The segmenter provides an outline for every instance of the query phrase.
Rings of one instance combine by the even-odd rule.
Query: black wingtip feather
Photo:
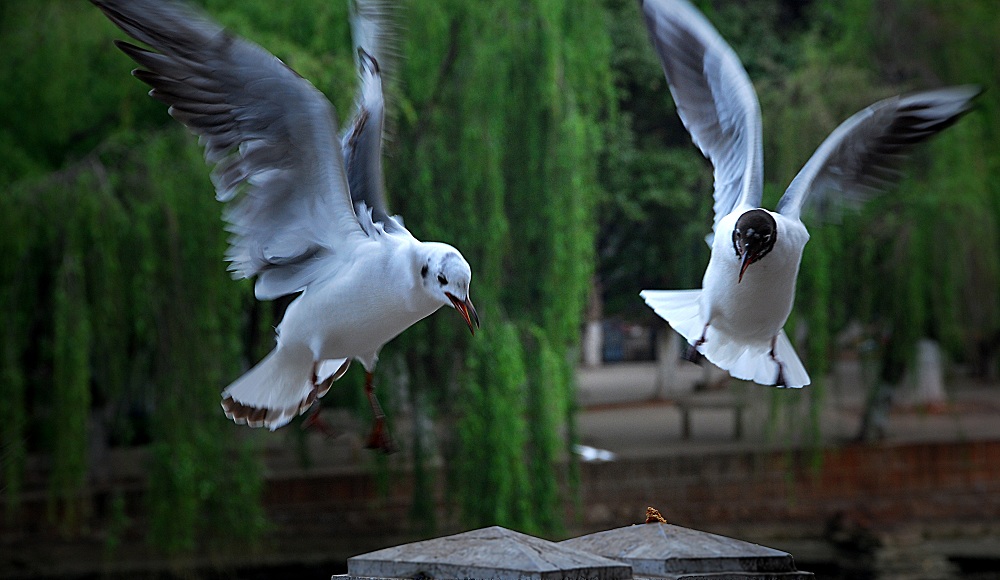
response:
[[[357,50],[362,68],[368,68],[375,74],[380,74],[380,69],[378,61],[362,47],[358,46]]]
[[[112,42],[116,47],[127,55],[134,58],[134,54],[149,53],[153,52],[146,49],[130,43],[126,41],[118,39],[114,39]]]

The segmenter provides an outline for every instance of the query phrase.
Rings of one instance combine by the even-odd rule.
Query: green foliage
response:
[[[194,551],[208,537],[260,531],[260,473],[250,448],[233,440],[234,430],[218,414],[218,391],[246,363],[258,359],[270,339],[270,308],[253,302],[249,284],[229,281],[221,264],[225,238],[198,150],[173,124],[137,81],[124,74],[131,66],[109,43],[118,33],[92,6],[53,1],[4,3],[0,23],[0,49],[14,57],[0,72],[3,84],[20,88],[0,95],[0,110],[11,120],[0,125],[0,151],[6,160],[0,183],[18,182],[0,208],[8,233],[0,250],[17,259],[2,266],[4,303],[13,337],[2,345],[4,409],[4,486],[16,496],[29,449],[54,454],[53,505],[70,528],[83,517],[70,502],[86,483],[88,424],[104,424],[118,443],[150,439],[150,540],[170,552]],[[473,293],[486,327],[471,341],[454,316],[436,315],[385,349],[378,382],[403,381],[422,417],[457,417],[455,444],[440,450],[415,427],[413,445],[420,490],[432,485],[423,460],[443,451],[453,467],[468,522],[507,524],[544,532],[558,529],[560,498],[558,465],[572,408],[573,362],[581,313],[593,266],[598,165],[612,93],[605,14],[594,2],[414,2],[399,8],[405,29],[396,79],[388,79],[390,115],[387,174],[390,204],[421,239],[448,241],[462,249],[476,273]],[[266,47],[329,95],[342,117],[349,114],[355,79],[346,2],[289,1],[232,3],[207,0],[198,3],[224,25]],[[360,401],[351,375],[329,400],[354,406]],[[432,495],[418,492],[414,515],[433,524],[433,509],[419,502]],[[25,111],[45,111],[43,124]]]
[[[432,459],[447,459],[449,494],[469,525],[501,524],[538,533],[558,534],[565,497],[561,483],[579,477],[563,460],[575,433],[573,371],[584,303],[593,277],[603,286],[608,312],[653,317],[636,296],[640,288],[696,288],[708,256],[712,174],[678,120],[634,1],[411,0],[400,7],[401,59],[389,86],[390,124],[386,166],[389,204],[420,239],[446,241],[461,249],[476,273],[472,293],[485,326],[471,339],[455,313],[440,312],[385,347],[378,382],[405,384],[405,398],[394,401],[395,389],[382,389],[387,407],[408,400],[416,417],[410,448],[417,466],[413,516],[427,532],[434,524]],[[52,458],[51,513],[69,533],[84,524],[89,507],[79,499],[89,471],[86,442],[104,429],[116,445],[150,441],[149,538],[171,553],[257,538],[265,524],[259,503],[262,481],[257,451],[219,414],[218,390],[269,349],[274,315],[284,306],[256,303],[249,282],[232,282],[222,265],[225,237],[198,147],[126,71],[132,66],[109,42],[121,35],[87,2],[0,2],[0,86],[17,88],[0,93],[0,254],[0,306],[7,322],[0,335],[0,467],[8,517],[14,517],[29,452]],[[765,122],[766,203],[772,204],[821,140],[844,118],[878,98],[913,88],[974,81],[989,88],[974,112],[919,153],[904,184],[838,225],[809,218],[812,240],[806,249],[793,324],[808,330],[800,352],[817,383],[810,391],[813,430],[836,331],[854,318],[894,336],[882,366],[905,368],[913,342],[924,335],[939,338],[956,359],[968,360],[976,342],[1000,333],[1000,155],[996,146],[1000,124],[1000,43],[988,24],[998,22],[998,3],[968,2],[959,11],[943,0],[790,3],[764,0],[751,3],[698,1],[743,60],[760,95]],[[346,2],[200,1],[224,25],[269,49],[330,96],[342,118],[349,113],[355,80]],[[324,402],[364,408],[359,373],[350,373]],[[453,426],[440,441],[431,436],[430,421]]]
[[[424,239],[442,239],[460,248],[474,268],[473,295],[485,326],[471,343],[453,316],[439,315],[411,330],[385,349],[387,354],[400,347],[406,350],[412,389],[433,393],[439,409],[458,416],[455,448],[445,450],[453,463],[450,481],[470,525],[497,523],[546,532],[556,531],[561,500],[557,487],[559,462],[553,461],[561,432],[571,408],[574,353],[593,262],[595,204],[599,193],[596,163],[604,135],[601,120],[611,105],[608,37],[593,32],[604,28],[604,12],[593,3],[535,3],[512,0],[486,3],[413,2],[401,73],[400,113],[388,162],[388,187],[393,207],[405,216],[408,227]],[[520,433],[526,416],[541,419],[527,438]],[[455,352],[468,348],[465,364],[456,364]],[[547,354],[520,346],[537,344]],[[533,372],[541,364],[549,373]],[[553,398],[537,397],[543,390]]]
[[[245,538],[255,537],[261,530],[260,471],[217,412],[219,390],[241,365],[241,298],[249,286],[231,282],[220,264],[225,241],[194,140],[177,129],[140,138],[125,132],[111,138],[96,152],[67,169],[44,179],[17,184],[0,202],[10,234],[2,239],[2,252],[14,258],[12,267],[4,269],[5,312],[20,330],[5,344],[4,375],[15,379],[0,386],[14,404],[4,436],[19,463],[5,464],[8,489],[17,492],[26,447],[52,453],[51,515],[70,533],[81,526],[87,507],[80,495],[86,481],[92,424],[105,420],[112,441],[129,442],[142,426],[129,416],[138,410],[153,417],[148,435],[155,441],[149,495],[154,543],[168,549],[193,547],[200,537],[233,537],[230,527]],[[30,385],[35,395],[28,400],[23,392]],[[33,432],[44,436],[32,441]]]
[[[122,73],[130,68],[110,45],[112,25],[88,2],[34,1],[14,0],[0,6],[0,53],[7,55],[0,71],[0,119],[0,155],[5,161],[0,167],[0,184],[7,184],[15,179],[57,169],[69,158],[79,158],[94,148],[115,125],[118,116],[127,124],[138,118],[149,119],[165,116],[160,107],[136,88],[136,81]],[[117,71],[118,74],[95,74],[96,71]]]
[[[527,468],[522,453],[527,442],[524,353],[515,326],[509,322],[497,322],[491,331],[475,342],[468,360],[456,433],[458,440],[458,460],[454,468],[459,488],[462,512],[469,524],[475,526],[500,525],[517,529],[533,529],[534,523],[527,490],[529,485]]]
[[[611,61],[617,107],[611,110],[606,121],[605,145],[600,162],[600,179],[605,191],[597,217],[599,230],[596,272],[602,291],[605,309],[607,313],[654,317],[638,299],[638,291],[644,288],[697,287],[708,258],[708,248],[703,239],[710,227],[712,174],[710,165],[691,144],[690,138],[676,114],[658,58],[652,48],[636,2],[625,0],[606,0],[610,37],[613,42]],[[665,224],[670,224],[670,235],[664,236]]]
[[[799,298],[812,293],[811,312],[819,309],[835,316],[821,327],[830,333],[846,324],[848,317],[886,328],[892,333],[883,376],[897,379],[911,361],[916,341],[926,336],[941,341],[958,360],[967,359],[977,338],[996,332],[1000,324],[995,296],[984,301],[967,295],[979,288],[996,288],[1000,265],[996,212],[990,210],[996,196],[990,194],[990,157],[996,159],[996,148],[987,147],[983,128],[996,125],[985,121],[979,112],[996,111],[996,98],[979,99],[982,107],[917,152],[904,171],[912,177],[877,201],[857,218],[815,231],[810,247],[823,235],[824,257],[835,256],[837,261],[805,269]],[[796,83],[796,95],[811,94],[814,105],[801,109],[815,120],[817,111],[831,111],[820,135],[871,101],[912,88],[974,82],[996,83],[997,67],[979,60],[975,69],[965,69],[961,75],[949,75],[946,70],[955,66],[931,57],[925,46],[932,44],[959,51],[956,47],[970,46],[945,26],[927,27],[924,23],[938,23],[942,7],[931,2],[910,3],[889,14],[876,16],[874,9],[860,2],[852,17],[839,18],[843,33],[832,51],[810,50]],[[876,22],[884,29],[913,31],[909,34],[875,35],[881,42],[853,42],[849,39]],[[921,66],[938,61],[940,72],[917,71],[911,62],[913,50],[924,51]],[[776,126],[801,128],[806,118],[790,119],[778,111],[773,116]],[[910,74],[898,85],[888,83],[889,73],[902,70]],[[832,272],[836,284],[824,291],[813,287]],[[777,141],[785,151],[795,151],[791,137]],[[971,18],[960,25],[962,30],[979,30]],[[877,69],[871,69],[871,51],[879,55]],[[807,249],[806,260],[823,258]],[[861,296],[859,304],[838,297]],[[836,17],[827,12],[827,26]],[[835,230],[849,230],[841,237]]]
[[[204,164],[190,141],[175,138],[155,140],[144,149],[143,167],[138,173],[157,177],[155,182],[144,185],[155,192],[160,202],[154,247],[161,248],[161,257],[151,275],[163,302],[156,318],[156,342],[160,355],[153,359],[156,414],[152,426],[155,441],[149,498],[153,523],[150,534],[155,544],[171,551],[189,551],[206,538],[237,543],[257,537],[263,527],[263,517],[258,504],[262,473],[245,446],[235,444],[233,427],[218,416],[219,389],[239,373],[241,316],[239,294],[248,290],[248,284],[233,284],[216,258],[224,253],[225,236],[218,224],[218,210],[211,195],[205,195],[205,177],[194,171],[172,171],[179,162],[194,168]],[[183,305],[183,316],[174,311]]]
[[[58,418],[59,426],[52,432],[53,448],[52,457],[53,465],[52,486],[53,498],[60,501],[65,511],[60,519],[71,529],[77,526],[81,519],[81,501],[75,494],[83,485],[87,471],[86,456],[88,438],[87,427],[90,405],[89,350],[81,346],[90,343],[91,326],[86,306],[85,275],[82,265],[82,257],[76,244],[71,242],[56,272],[54,296],[53,328],[52,381],[60,387],[53,389],[52,415]]]
[[[563,529],[561,512],[552,506],[561,506],[559,483],[553,473],[552,466],[558,462],[564,446],[560,438],[563,424],[569,412],[566,405],[572,398],[572,393],[560,392],[560,388],[571,384],[569,377],[559,376],[572,368],[565,364],[565,357],[550,347],[545,335],[540,330],[535,332],[535,339],[526,353],[526,360],[528,371],[527,397],[528,473],[530,512],[536,517],[532,531],[558,534]]]

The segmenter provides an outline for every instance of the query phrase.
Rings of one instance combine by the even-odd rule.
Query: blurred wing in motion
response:
[[[383,75],[385,65],[392,61],[394,39],[389,7],[377,0],[356,0],[351,3],[351,26],[359,73],[359,85],[355,101],[354,115],[342,140],[343,153],[352,200],[355,205],[362,203],[372,211],[372,220],[383,224],[386,232],[393,233],[405,231],[402,225],[390,216],[386,205],[382,156],[385,120],[385,104],[383,86]]]
[[[359,47],[360,65],[360,84],[356,102],[356,110],[349,129],[342,139],[343,156],[346,167],[352,201],[356,206],[362,202],[371,212],[371,219],[376,223],[381,222],[388,233],[405,232],[402,225],[389,215],[386,205],[382,157],[382,149],[384,129],[384,100],[378,63],[363,49]]]
[[[152,47],[152,51],[122,41],[115,44],[141,66],[132,74],[152,87],[150,95],[169,105],[169,113],[199,136],[207,161],[216,165],[211,175],[219,200],[228,203],[224,215],[232,234],[227,255],[234,277],[258,276],[255,289],[258,298],[267,299],[298,291],[321,276],[333,274],[338,260],[365,234],[355,216],[341,157],[333,106],[316,88],[263,48],[232,35],[194,9],[180,3],[158,0],[92,0],[124,33]]]
[[[737,55],[699,11],[684,0],[643,0],[642,8],[652,41],[658,54],[680,118],[703,154],[713,162],[715,183],[713,233],[721,219],[739,206],[760,207],[762,193],[762,126],[760,109],[754,89]]]
[[[361,48],[377,62],[380,74],[385,81],[392,76],[399,58],[399,43],[398,8],[396,4],[385,0],[350,0],[350,20],[352,39],[355,50]],[[356,53],[358,68],[362,65],[360,55]]]
[[[789,218],[799,219],[803,204],[812,196],[810,203],[821,202],[831,191],[841,194],[833,205],[856,205],[897,182],[901,174],[900,167],[914,146],[955,123],[971,106],[971,101],[981,92],[977,86],[957,86],[893,97],[880,101],[853,115],[836,128],[820,146],[791,183],[778,203],[777,211]]]

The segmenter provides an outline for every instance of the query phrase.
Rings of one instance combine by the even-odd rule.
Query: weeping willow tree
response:
[[[8,322],[2,347],[2,415],[5,493],[9,501],[18,495],[28,453],[52,457],[51,517],[69,532],[86,524],[89,507],[83,499],[95,465],[87,445],[105,429],[116,444],[149,443],[148,538],[170,552],[190,552],[212,539],[249,540],[262,530],[260,466],[253,449],[218,411],[218,390],[263,353],[271,339],[269,308],[254,302],[250,285],[229,280],[221,261],[226,240],[199,148],[126,73],[130,64],[109,43],[118,34],[87,4],[14,2],[0,6],[0,48],[16,56],[0,78],[22,88],[0,95],[0,110],[12,117],[0,135],[0,151],[17,163],[3,166],[9,193],[0,198],[2,237],[2,303]],[[598,157],[602,144],[603,118],[612,106],[605,14],[597,2],[434,2],[414,0],[400,8],[401,58],[388,95],[393,117],[387,151],[389,204],[421,238],[447,241],[462,249],[476,273],[472,289],[485,326],[473,340],[444,313],[425,321],[385,348],[380,381],[402,383],[422,421],[401,443],[413,453],[416,482],[414,516],[433,520],[433,457],[444,455],[455,505],[468,525],[502,524],[534,532],[557,533],[563,518],[562,482],[574,480],[574,470],[560,467],[573,437],[573,365],[580,317],[592,265]],[[202,2],[215,19],[268,48],[328,95],[342,115],[349,111],[355,76],[345,2],[295,1],[231,3],[209,0]],[[353,404],[350,374],[324,402]],[[55,123],[47,126],[28,113],[38,101]],[[435,424],[444,440],[427,436]]]
[[[48,452],[51,458],[50,518],[70,534],[83,526],[90,506],[82,494],[90,471],[101,466],[88,465],[90,447],[150,438],[154,442],[148,502],[152,515],[151,539],[169,551],[190,550],[204,538],[253,537],[261,530],[259,467],[250,449],[235,440],[232,430],[215,419],[219,384],[240,369],[241,304],[249,289],[231,282],[215,261],[203,257],[223,251],[224,241],[195,171],[178,171],[178,167],[195,168],[203,164],[179,130],[151,138],[123,133],[63,172],[14,185],[3,199],[3,231],[18,233],[5,239],[4,313],[19,324],[4,340],[5,375],[13,379],[2,387],[16,405],[6,406],[5,441],[14,444],[19,462],[27,451]],[[8,492],[17,493],[20,464],[6,464]]]
[[[453,321],[438,316],[403,336],[415,390],[429,393],[437,408],[431,413],[456,416],[454,435],[444,450],[450,459],[449,480],[466,521],[473,525],[499,524],[529,531],[554,533],[562,520],[559,481],[574,474],[559,472],[559,460],[573,436],[573,368],[578,331],[592,266],[594,209],[598,192],[596,161],[601,146],[602,118],[610,106],[609,41],[605,33],[603,11],[595,2],[533,2],[514,0],[489,3],[413,2],[409,23],[401,81],[403,93],[395,143],[390,152],[390,195],[412,229],[428,239],[446,239],[462,249],[474,269],[473,292],[485,326],[471,341]],[[423,344],[423,353],[409,345]]]
[[[0,71],[4,85],[20,87],[0,96],[4,118],[0,149],[13,164],[4,164],[0,249],[6,257],[0,268],[0,303],[7,321],[0,350],[3,497],[6,518],[16,518],[28,454],[48,457],[49,520],[66,534],[79,534],[103,518],[88,501],[91,483],[117,484],[105,463],[107,446],[149,444],[146,534],[152,544],[172,553],[241,546],[259,537],[265,525],[261,503],[262,467],[255,450],[218,412],[219,389],[269,347],[272,321],[255,303],[250,284],[232,282],[221,263],[226,238],[196,140],[172,122],[127,74],[128,62],[112,47],[113,27],[87,3],[13,2],[0,6],[3,52],[14,55]],[[338,12],[300,2],[265,11],[261,2],[242,13],[223,15],[236,23],[246,13],[300,33],[283,44],[286,59],[328,81],[337,73],[354,74],[346,45],[338,59],[316,41],[316,56],[301,46],[311,43],[310,31],[335,44],[347,34],[346,5]],[[343,107],[350,95],[336,95]]]

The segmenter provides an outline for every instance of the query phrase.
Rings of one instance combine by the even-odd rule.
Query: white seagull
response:
[[[972,86],[953,87],[893,97],[875,103],[844,121],[821,145],[791,183],[773,212],[760,207],[763,188],[761,114],[755,91],[736,54],[700,12],[684,0],[646,0],[641,2],[649,33],[657,51],[679,115],[697,146],[714,165],[714,226],[709,238],[711,255],[700,290],[671,291],[647,290],[640,293],[647,303],[690,343],[684,358],[697,362],[701,355],[736,378],[783,387],[803,387],[811,381],[782,328],[791,312],[800,260],[809,235],[800,218],[801,207],[809,196],[839,191],[849,200],[859,200],[893,183],[899,177],[898,167],[910,147],[954,123],[980,91]]]
[[[217,199],[226,203],[224,217],[231,235],[227,258],[235,278],[256,277],[255,294],[262,301],[299,292],[277,329],[276,348],[254,367],[223,390],[222,408],[237,423],[278,429],[309,408],[346,371],[352,359],[360,361],[366,371],[366,391],[376,417],[368,446],[388,451],[392,447],[372,385],[372,376],[381,346],[444,305],[456,307],[473,333],[480,322],[469,296],[472,269],[462,255],[448,244],[418,241],[385,207],[381,159],[384,107],[379,63],[371,56],[386,48],[379,4],[359,2],[351,21],[359,60],[360,82],[351,128],[339,138],[334,108],[319,90],[263,48],[235,36],[187,5],[164,0],[91,0],[125,33],[151,47],[152,51],[118,40],[115,44],[141,66],[132,74],[152,87],[149,95],[169,105],[168,113],[197,134],[210,164]]]

